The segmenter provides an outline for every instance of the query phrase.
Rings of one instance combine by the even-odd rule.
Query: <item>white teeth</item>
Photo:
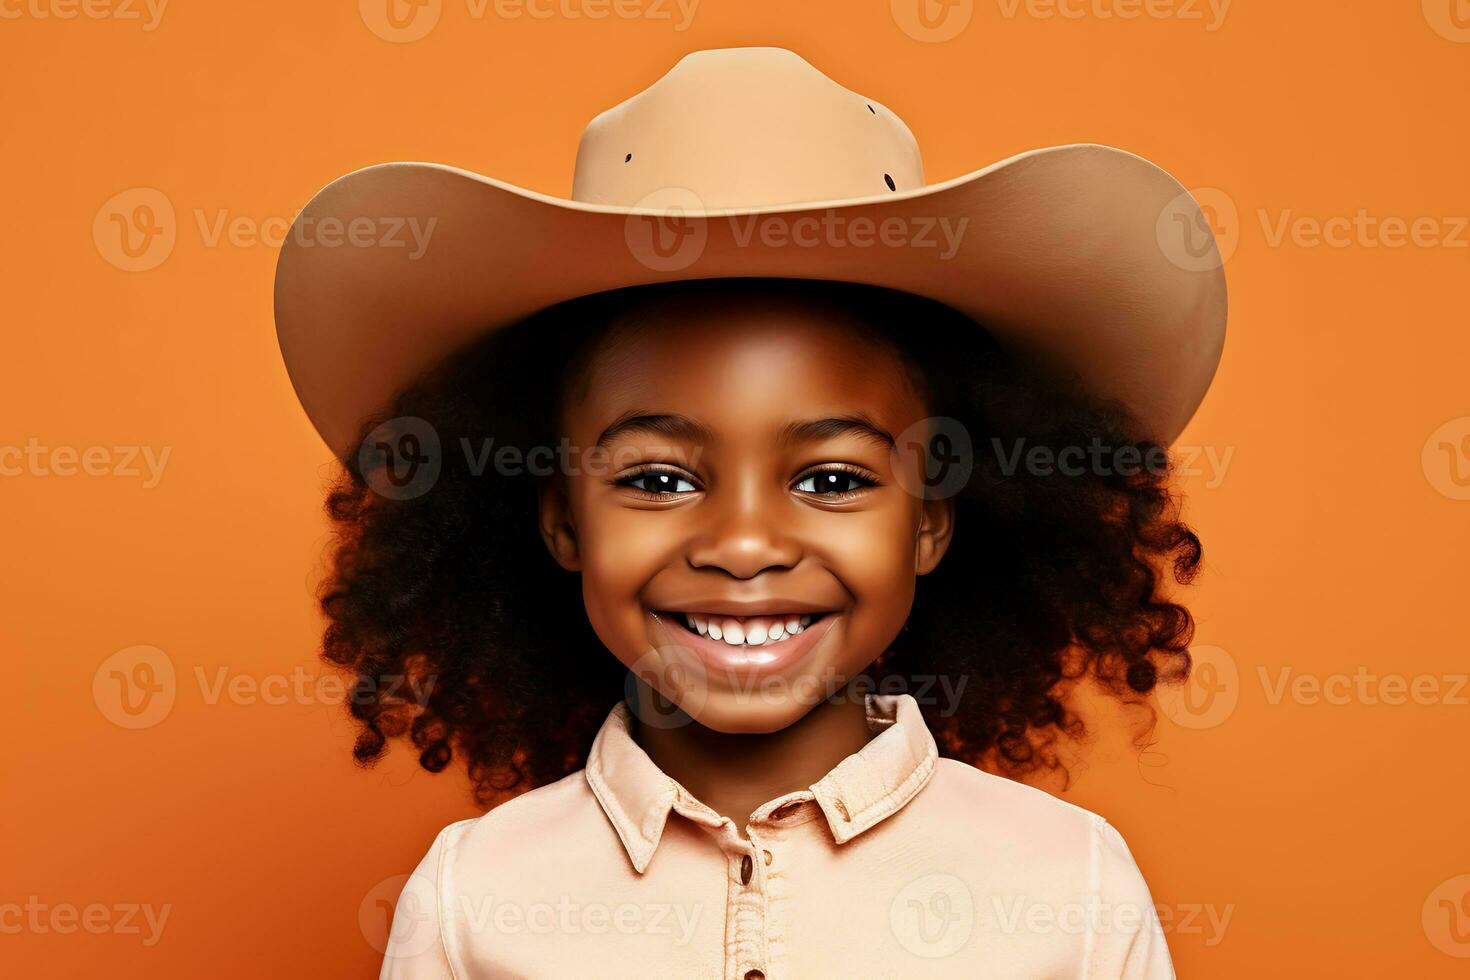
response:
[[[721,624],[724,642],[731,645],[742,645],[745,641],[745,627],[736,619],[724,619]]]
[[[702,613],[685,612],[680,614],[691,631],[734,646],[768,646],[802,633],[813,619],[812,615],[730,617],[726,616],[712,617]]]

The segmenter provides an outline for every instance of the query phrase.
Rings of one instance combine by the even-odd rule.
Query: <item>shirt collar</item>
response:
[[[912,694],[882,695],[867,693],[865,697],[868,727],[876,734],[857,752],[847,757],[807,790],[790,793],[764,804],[753,815],[757,820],[793,802],[815,799],[836,843],[845,843],[901,809],[925,786],[934,771],[938,756],[936,743]],[[705,826],[718,826],[723,819],[661,770],[631,736],[631,714],[625,701],[616,703],[595,737],[584,772],[590,787],[611,822],[636,870],[643,874],[656,849],[671,809]]]

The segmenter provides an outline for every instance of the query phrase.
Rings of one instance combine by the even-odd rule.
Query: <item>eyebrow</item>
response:
[[[895,440],[892,434],[885,430],[866,414],[859,413],[837,417],[793,422],[785,426],[778,435],[778,441],[783,443],[821,441],[845,435],[852,435],[875,442],[888,449],[895,448]]]
[[[604,445],[620,436],[636,433],[656,435],[693,442],[706,443],[715,441],[712,430],[690,417],[678,414],[655,414],[633,411],[624,414],[607,426],[598,437],[597,445]]]
[[[710,443],[716,441],[714,433],[709,427],[685,415],[668,413],[655,414],[635,411],[623,414],[601,432],[596,445],[605,445],[617,437],[635,433],[649,434],[699,443]],[[875,442],[889,450],[895,447],[895,437],[865,414],[856,414],[820,419],[793,421],[782,427],[777,434],[778,443],[823,441],[845,435],[852,435]]]

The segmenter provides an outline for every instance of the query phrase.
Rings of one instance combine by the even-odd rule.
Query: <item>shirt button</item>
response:
[[[748,854],[742,858],[741,869],[741,881],[743,885],[748,885],[752,876],[753,866],[752,858]]]
[[[765,980],[765,975],[760,969],[751,969],[744,974],[744,980]]]

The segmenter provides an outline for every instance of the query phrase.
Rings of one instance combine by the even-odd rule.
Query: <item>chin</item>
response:
[[[783,730],[801,719],[821,700],[805,703],[788,696],[772,699],[755,690],[747,694],[711,694],[693,711],[680,705],[699,725],[712,730],[729,734],[769,734]]]

